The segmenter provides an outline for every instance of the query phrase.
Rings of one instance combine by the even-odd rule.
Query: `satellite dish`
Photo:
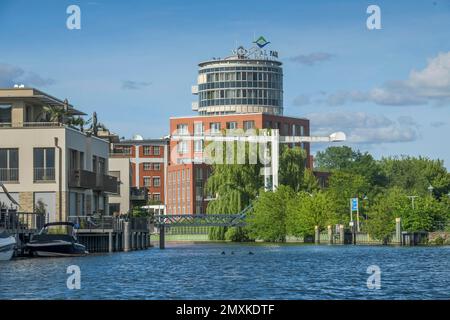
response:
[[[132,140],[141,141],[145,139],[140,135],[138,134],[135,134],[132,139]]]

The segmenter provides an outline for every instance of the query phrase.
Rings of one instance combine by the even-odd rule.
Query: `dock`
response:
[[[99,217],[89,216],[73,216],[68,218],[68,221],[73,223],[77,226],[75,234],[79,243],[83,244],[90,253],[101,253],[126,252],[136,250],[144,250],[150,247],[150,230],[151,228],[150,219],[145,217],[136,217],[122,216],[118,217],[108,216]],[[0,209],[0,232],[5,232],[15,237],[17,242],[15,253],[15,257],[25,257],[29,255],[25,246],[35,234],[39,233],[47,221],[46,214],[21,212],[10,209]]]

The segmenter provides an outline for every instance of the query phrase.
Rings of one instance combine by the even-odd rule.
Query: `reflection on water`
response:
[[[162,251],[156,248],[128,253],[118,253],[110,255],[93,255],[77,258],[23,259],[0,263],[0,299],[183,299],[450,299],[450,247],[417,247],[413,248],[399,247],[275,245],[203,244],[187,245],[168,245],[167,249]],[[67,277],[66,270],[69,265],[78,265],[81,269],[81,290],[68,290],[66,286]],[[370,264],[381,267],[381,290],[369,290],[366,285],[369,275],[365,272]]]

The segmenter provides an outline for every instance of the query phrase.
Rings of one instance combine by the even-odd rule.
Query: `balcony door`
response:
[[[34,148],[34,157],[33,161],[34,165],[34,182],[45,181],[55,181],[55,148]]]
[[[15,182],[19,181],[19,160],[18,149],[0,149],[0,182]]]

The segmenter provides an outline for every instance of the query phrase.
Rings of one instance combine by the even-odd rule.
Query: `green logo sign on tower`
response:
[[[266,46],[266,45],[270,43],[271,42],[269,42],[262,36],[260,36],[257,40],[252,43],[254,43],[260,48],[262,48]]]

